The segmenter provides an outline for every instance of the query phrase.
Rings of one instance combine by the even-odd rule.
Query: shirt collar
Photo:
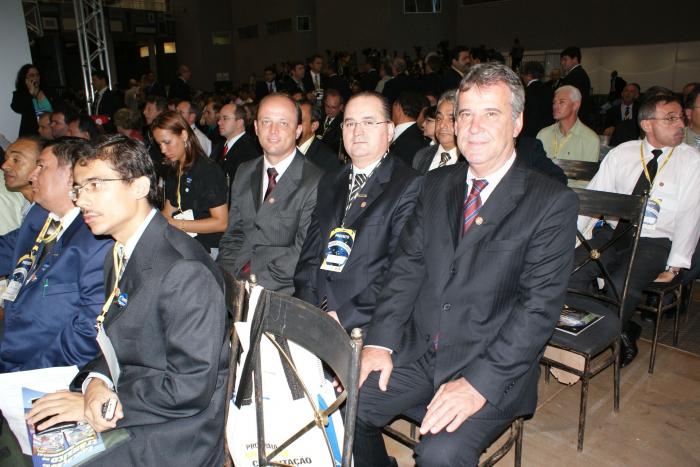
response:
[[[464,73],[457,69],[456,67],[452,66],[450,67],[455,71],[462,77],[464,77]]]
[[[299,151],[305,155],[310,147],[315,137],[313,134],[304,142],[302,143],[298,146]]]
[[[361,169],[357,167],[354,165],[352,166],[353,176],[358,174],[362,174],[369,175],[379,164],[383,159],[385,157],[383,156],[378,159],[367,166]]]
[[[392,141],[396,141],[401,135],[402,133],[408,129],[408,128],[417,123],[414,121],[410,121],[412,122],[407,122],[396,125],[395,128],[394,137]]]
[[[449,150],[444,149],[444,148],[440,143],[437,150],[437,154],[441,154],[442,152],[446,152],[450,155],[450,159],[455,159],[458,157],[457,148],[456,146]]]
[[[50,218],[55,221],[59,221],[61,226],[61,230],[55,239],[59,239],[77,217],[81,211],[78,207],[74,207],[66,213],[63,217],[59,217],[56,213],[50,212],[49,215]]]
[[[226,141],[226,144],[229,149],[245,134],[245,130],[237,135]]]
[[[125,260],[128,260],[131,256],[138,242],[142,236],[147,227],[157,212],[156,208],[152,208],[151,210],[134,234],[128,239],[124,246],[125,256]]]
[[[535,78],[531,80],[527,83],[526,87],[528,87],[533,83],[539,81],[539,79]]]
[[[493,173],[487,176],[482,178],[488,182],[488,186],[494,189],[512,166],[514,162],[516,157],[515,150],[508,160],[497,170]],[[474,179],[478,178],[472,173],[471,168],[470,167],[467,174],[467,182],[471,185]]]
[[[644,151],[644,158],[645,160],[649,159],[653,157],[652,150],[657,149],[662,149],[662,154],[659,158],[659,160],[664,159],[673,148],[669,147],[656,148],[650,144],[646,136],[643,141]]]
[[[264,172],[263,176],[267,179],[267,168],[275,168],[278,174],[276,178],[278,182],[284,173],[288,168],[291,164],[293,160],[296,153],[297,148],[294,147],[293,151],[286,157],[276,165],[274,166],[270,164],[266,156],[263,157],[264,165]]]

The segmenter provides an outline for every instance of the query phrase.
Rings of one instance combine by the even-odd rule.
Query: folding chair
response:
[[[562,169],[569,180],[573,180],[590,181],[598,171],[600,163],[596,162],[561,159],[554,159],[553,162]]]

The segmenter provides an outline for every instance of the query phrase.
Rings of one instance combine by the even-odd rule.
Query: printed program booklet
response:
[[[578,335],[603,318],[604,316],[569,307],[565,305],[559,318],[556,328],[566,333],[577,336]]]
[[[27,428],[32,451],[32,459],[34,467],[66,467],[75,466],[98,453],[104,451],[105,447],[100,434],[96,433],[90,425],[85,423],[79,423],[74,426],[53,430],[49,429],[37,434],[33,425],[27,424]],[[42,397],[45,393],[33,390],[25,387],[22,391],[25,415],[31,408],[32,402],[36,399]]]

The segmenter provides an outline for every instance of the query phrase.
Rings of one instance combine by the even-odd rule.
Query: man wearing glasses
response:
[[[660,94],[647,97],[640,105],[638,121],[646,136],[643,140],[629,141],[618,146],[605,157],[598,172],[588,185],[587,189],[637,195],[649,191],[649,196],[640,241],[629,281],[627,298],[623,306],[623,325],[621,356],[621,366],[627,366],[637,354],[636,340],[641,330],[639,325],[630,320],[641,297],[642,290],[652,281],[669,282],[683,269],[689,268],[700,231],[700,192],[697,188],[700,183],[700,154],[693,148],[682,142],[684,135],[684,117],[680,100],[674,95]],[[572,277],[571,287],[584,288],[590,285],[595,269],[584,268]],[[618,291],[623,289],[624,268],[610,264],[609,269]],[[612,227],[605,226],[595,231],[593,246],[610,239],[613,233]],[[596,220],[585,217],[579,219],[579,228],[585,234],[593,229]],[[624,265],[631,252],[631,244],[619,253],[616,265]],[[577,254],[586,254],[580,246]]]
[[[344,144],[352,163],[325,176],[319,184],[316,206],[295,275],[295,296],[328,311],[348,332],[356,327],[365,327],[370,321],[391,257],[397,246],[399,236],[408,217],[412,214],[421,185],[422,177],[406,166],[388,151],[394,131],[386,98],[374,92],[363,92],[352,97],[347,104],[342,127]]]
[[[63,138],[48,144],[38,156],[35,169],[29,174],[35,205],[29,210],[20,228],[0,237],[0,276],[8,276],[7,289],[0,295],[4,308],[4,336],[0,345],[0,373],[70,365],[82,366],[94,358],[98,351],[95,328],[95,320],[104,301],[103,272],[104,259],[112,244],[111,240],[94,238],[68,194],[72,186],[72,168],[74,155],[87,149],[83,140]]]
[[[261,152],[254,137],[245,132],[245,109],[233,103],[223,105],[219,112],[217,122],[219,133],[224,139],[224,143],[214,147],[211,156],[220,164],[226,175],[229,187],[231,186],[236,172],[241,163],[255,158],[259,156]]]

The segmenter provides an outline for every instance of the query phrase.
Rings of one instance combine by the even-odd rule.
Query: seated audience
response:
[[[330,172],[340,167],[340,162],[336,153],[325,143],[315,136],[322,120],[322,113],[320,109],[307,100],[300,103],[302,118],[302,133],[298,140],[297,148],[305,157],[319,167],[325,172]]]
[[[212,150],[212,158],[218,162],[226,176],[228,190],[234,180],[236,171],[243,162],[257,158],[261,153],[254,136],[247,132],[245,128],[246,114],[244,108],[233,103],[222,106],[218,114],[218,128],[223,141]]]
[[[640,95],[640,88],[638,84],[634,83],[629,83],[623,89],[621,95],[621,99],[619,104],[609,109],[606,113],[603,134],[608,136],[612,135],[619,124],[624,121],[636,121],[639,105],[637,101]]]
[[[454,109],[456,90],[447,90],[441,97],[437,107],[435,122],[435,137],[438,144],[428,146],[421,149],[416,153],[413,162],[413,168],[420,173],[424,174],[431,170],[449,165],[456,164],[461,157],[456,144],[454,129]]]
[[[101,133],[101,131],[95,123],[92,118],[86,115],[77,115],[68,122],[68,131],[67,136],[81,138],[89,141],[97,138]]]
[[[416,123],[417,118],[422,109],[427,106],[427,100],[422,96],[413,92],[404,92],[397,97],[393,103],[392,108],[391,120],[394,124],[395,130],[390,149],[394,155],[400,159],[408,166],[412,166],[413,159],[417,151],[429,144]]]
[[[316,133],[319,138],[334,151],[338,155],[341,143],[342,132],[340,126],[343,120],[344,100],[340,92],[334,89],[328,89],[324,94],[323,103],[324,117],[322,127],[320,124]]]
[[[38,123],[38,136],[39,136],[47,140],[49,140],[53,138],[51,126],[51,112],[45,112],[39,116]]]
[[[429,146],[436,144],[435,125],[435,119],[437,111],[437,105],[432,105],[432,106],[423,108],[417,120],[417,124],[423,133],[423,135],[428,142]]]
[[[540,130],[550,125],[554,122],[552,111],[552,104],[554,96],[554,92],[552,88],[542,81],[544,74],[544,68],[542,64],[538,62],[531,61],[523,63],[520,73],[521,78],[525,86],[525,95],[524,124],[520,137],[535,137]]]

